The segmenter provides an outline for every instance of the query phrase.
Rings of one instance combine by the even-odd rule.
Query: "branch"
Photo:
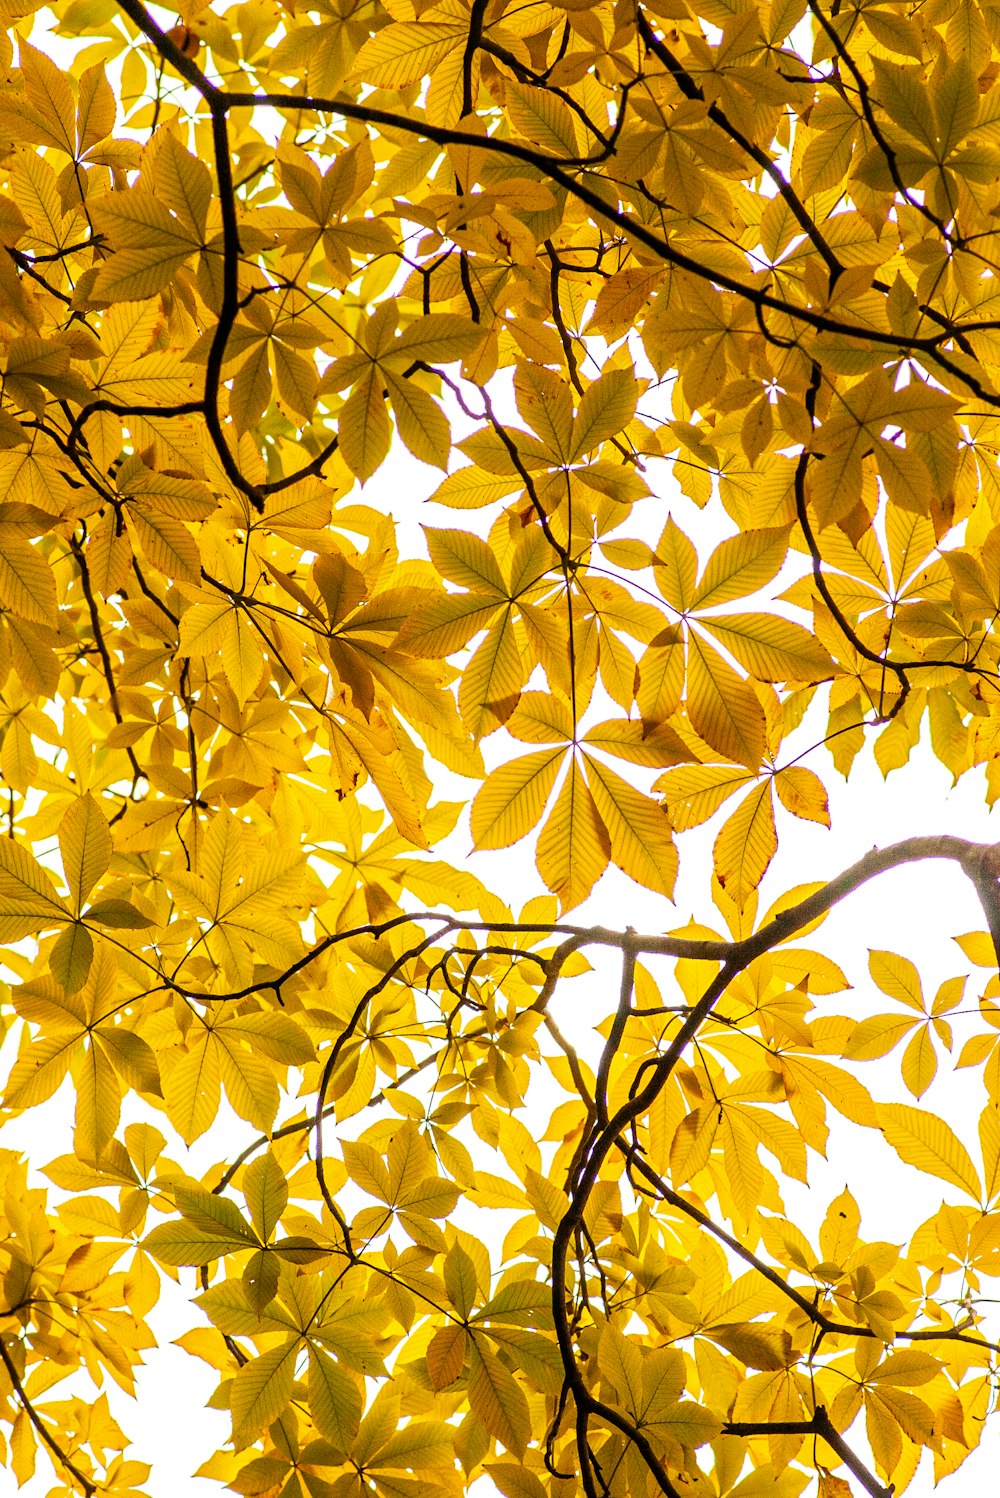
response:
[[[0,1357],[18,1400],[41,1439],[57,1461],[79,1485],[86,1498],[92,1498],[98,1491],[97,1484],[87,1477],[68,1456],[46,1427],[27,1395],[4,1340],[0,1336]]]
[[[827,265],[831,291],[842,273],[844,266],[829,245],[811,215],[767,152],[746,137],[730,120],[716,102],[708,103],[706,115],[739,146],[772,181],[801,228],[810,239]],[[685,97],[705,104],[704,92],[656,34],[644,12],[640,8],[637,12],[638,30],[648,49],[662,62]]]
[[[729,1422],[723,1428],[723,1434],[745,1437],[786,1434],[817,1435],[828,1444],[859,1481],[871,1498],[892,1498],[894,1488],[882,1485],[871,1471],[867,1469],[833,1425],[822,1406],[817,1406],[810,1421],[761,1422]]]

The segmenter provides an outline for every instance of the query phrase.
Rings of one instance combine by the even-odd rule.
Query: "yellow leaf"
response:
[[[739,789],[752,783],[752,776],[731,766],[713,765],[692,765],[668,771],[655,782],[654,789],[663,795],[671,824],[679,832],[699,825],[712,816],[725,801]]]
[[[763,709],[749,684],[741,679],[714,649],[692,631],[688,646],[687,709],[691,722],[697,733],[722,756],[754,771],[760,763],[765,746],[765,725]]]
[[[428,1345],[426,1357],[428,1377],[435,1392],[445,1389],[459,1377],[465,1364],[468,1335],[464,1327],[454,1324],[450,1324],[438,1329]]]
[[[34,1432],[26,1410],[20,1409],[14,1419],[10,1437],[10,1447],[11,1467],[19,1487],[27,1483],[34,1474],[37,1450]]]
[[[461,587],[495,596],[497,603],[507,598],[507,589],[495,553],[481,538],[468,531],[447,530],[423,526],[432,562],[441,576]]]
[[[678,611],[686,611],[691,604],[695,593],[697,574],[697,554],[694,546],[686,534],[677,525],[669,515],[658,543],[653,560],[657,585],[666,600]]]
[[[611,719],[594,725],[584,735],[583,742],[630,763],[656,768],[689,760],[691,752],[672,728],[665,724],[659,725],[647,731],[642,724],[633,720]]]
[[[513,1376],[479,1337],[469,1337],[470,1370],[468,1396],[471,1410],[495,1438],[515,1456],[522,1457],[531,1434],[530,1414],[526,1397]]]
[[[49,954],[49,970],[69,995],[75,993],[85,982],[89,974],[94,954],[94,944],[90,931],[81,923],[74,921],[65,927],[56,940]]]
[[[901,1042],[920,1021],[896,1014],[869,1016],[855,1027],[844,1047],[843,1055],[852,1059],[863,1060],[876,1059],[887,1054]]]
[[[34,1042],[11,1069],[4,1096],[4,1103],[7,1108],[20,1109],[35,1106],[52,1096],[66,1075],[82,1031],[69,1035],[44,1037]]]
[[[817,822],[827,827],[831,825],[827,794],[822,782],[815,773],[803,766],[792,765],[780,771],[773,776],[775,789],[782,805],[795,816]]]
[[[678,857],[667,816],[659,804],[635,789],[608,767],[587,754],[587,779],[598,814],[610,838],[611,858],[620,869],[641,885],[672,898],[678,863]]]
[[[707,1163],[718,1128],[720,1111],[717,1104],[710,1103],[684,1116],[676,1130],[671,1144],[670,1155],[671,1175],[676,1185],[681,1185],[690,1180],[702,1170]]]
[[[446,470],[451,449],[451,433],[448,419],[434,400],[412,381],[403,380],[386,371],[385,378],[399,435],[410,452],[420,460]]]
[[[987,1203],[992,1202],[1000,1188],[1000,1110],[992,1101],[984,1108],[979,1121],[979,1133],[983,1159],[985,1192]]]
[[[403,89],[425,77],[455,48],[462,44],[464,37],[463,29],[454,23],[410,22],[397,22],[386,27],[364,43],[355,60],[354,75],[365,84],[395,90]]]
[[[388,454],[391,442],[391,425],[382,392],[382,377],[378,366],[373,362],[352,390],[341,410],[338,423],[338,434],[341,454],[353,473],[364,483],[377,470]]]
[[[515,130],[526,140],[540,147],[547,153],[559,158],[574,157],[579,153],[573,114],[565,101],[547,89],[518,84],[512,81],[506,88],[506,107]]]
[[[877,1110],[878,1124],[886,1139],[904,1162],[928,1174],[949,1182],[979,1202],[982,1192],[978,1175],[966,1149],[945,1121],[935,1115],[904,1104],[879,1104]]]
[[[569,456],[571,462],[595,450],[605,441],[621,432],[632,420],[643,385],[636,379],[630,368],[607,371],[589,386],[582,397],[573,425],[572,444]]]
[[[525,670],[516,636],[512,612],[508,607],[495,619],[464,670],[459,693],[459,709],[465,724],[476,740],[493,732],[509,719],[516,707],[525,678]]]
[[[535,364],[519,364],[515,376],[514,388],[519,413],[541,440],[554,462],[564,463],[569,461],[573,435],[573,409],[569,387],[564,378],[545,368]]]
[[[85,1052],[77,1084],[77,1095],[74,1142],[77,1154],[84,1160],[98,1161],[113,1137],[119,1121],[121,1105],[121,1088],[117,1075],[100,1046],[92,1041]]]
[[[919,1098],[925,1093],[933,1080],[937,1069],[937,1059],[928,1025],[920,1025],[908,1044],[903,1055],[901,1066],[903,1080],[912,1095]]]
[[[733,613],[720,616],[701,618],[699,623],[714,636],[745,670],[758,680],[772,682],[815,682],[831,677],[835,669],[833,660],[814,635],[795,623],[772,615],[757,613],[742,614]]]
[[[787,555],[789,532],[783,528],[744,532],[721,542],[710,557],[690,605],[699,610],[716,606],[753,593],[764,586],[776,576]]]
[[[468,318],[452,313],[431,313],[418,318],[402,331],[390,347],[390,357],[404,368],[416,360],[437,364],[445,364],[467,357],[475,351],[483,337],[483,330]]]
[[[471,826],[474,845],[480,849],[506,847],[524,837],[539,821],[551,791],[565,750],[561,747],[553,750],[544,750],[518,758],[493,771],[473,800],[471,815]]]
[[[212,1038],[202,1038],[187,1051],[162,1069],[163,1096],[168,1118],[187,1144],[191,1144],[210,1127],[218,1111],[220,1090],[218,1050]]]
[[[110,865],[112,850],[112,841],[107,822],[101,809],[90,793],[72,801],[59,826],[59,839],[64,871],[75,913],[79,913],[94,887]]]
[[[364,1404],[362,1391],[357,1380],[320,1348],[309,1343],[309,1408],[318,1431],[340,1451],[349,1452],[357,1436]]]
[[[777,849],[777,843],[770,781],[766,781],[749,793],[725,822],[716,839],[713,851],[714,868],[720,884],[741,911],[757,888]]]
[[[0,940],[11,941],[65,921],[70,913],[64,902],[56,893],[50,877],[19,843],[8,837],[0,838]]]
[[[75,153],[75,110],[73,96],[65,75],[53,60],[24,40],[19,40],[19,60],[26,97],[35,112],[38,123],[45,126],[46,137],[36,143],[50,145],[72,157]]]
[[[490,475],[473,465],[458,469],[447,477],[430,496],[430,501],[458,509],[468,509],[481,508],[507,496],[520,485],[520,478],[515,474],[507,477]]]
[[[273,1423],[287,1406],[292,1394],[298,1341],[296,1336],[248,1361],[239,1369],[233,1382],[230,1397],[234,1446],[238,1451],[250,1444],[265,1427]]]
[[[57,604],[55,582],[50,565],[40,551],[8,528],[0,526],[0,605],[22,618],[41,624],[55,623]]]
[[[197,543],[182,522],[133,500],[127,511],[128,520],[144,554],[156,569],[168,577],[180,580],[196,587],[201,584],[201,559]]]
[[[537,846],[537,867],[546,885],[558,898],[563,913],[582,903],[606,868],[612,849],[607,830],[596,808],[593,797],[574,758],[548,819],[539,835]]]
[[[504,1462],[485,1462],[483,1469],[486,1474],[505,1498],[546,1498],[546,1491],[537,1475],[528,1468],[520,1464]]]
[[[830,1203],[819,1231],[819,1247],[825,1261],[830,1264],[846,1264],[853,1247],[858,1240],[858,1229],[862,1219],[855,1199],[845,1187]]]
[[[253,1225],[263,1243],[269,1242],[288,1201],[288,1182],[272,1152],[268,1150],[245,1168],[242,1179],[242,1189]]]
[[[624,1335],[614,1321],[608,1320],[602,1329],[597,1347],[598,1368],[609,1392],[619,1405],[634,1412],[642,1410],[644,1402],[643,1393],[643,1369],[642,1356],[635,1340]]]
[[[913,963],[908,959],[887,951],[871,949],[869,953],[869,970],[874,981],[884,993],[922,1014],[926,1012],[919,973]]]
[[[709,1334],[714,1341],[736,1356],[745,1366],[767,1371],[774,1371],[787,1367],[794,1359],[791,1337],[783,1327],[763,1323],[741,1322],[713,1326]]]

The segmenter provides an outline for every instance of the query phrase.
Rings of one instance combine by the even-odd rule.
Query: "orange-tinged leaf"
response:
[[[468,1336],[464,1327],[453,1323],[439,1328],[428,1345],[426,1357],[428,1377],[435,1392],[445,1389],[459,1377],[465,1364]]]
[[[790,1335],[783,1327],[761,1323],[744,1322],[712,1326],[709,1334],[714,1341],[736,1356],[745,1366],[766,1371],[775,1371],[789,1366],[794,1357]]]
[[[831,823],[827,793],[823,783],[815,773],[804,766],[791,765],[775,774],[774,784],[780,803],[790,812],[799,818],[814,821],[830,828]]]

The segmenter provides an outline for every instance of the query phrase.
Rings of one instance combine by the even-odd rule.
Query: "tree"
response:
[[[5,834],[0,840],[0,933],[9,974],[7,1118],[75,1089],[75,1129],[54,1161],[3,1151],[0,1425],[19,1484],[43,1451],[62,1495],[129,1495],[145,1482],[102,1386],[133,1390],[164,1274],[179,1278],[194,1300],[183,1346],[216,1369],[233,1436],[202,1472],[259,1498],[446,1498],[485,1474],[505,1498],[873,1495],[906,1485],[926,1446],[944,1476],[978,1443],[999,1371],[984,1312],[1000,1249],[1000,848],[915,833],[807,886],[779,852],[776,816],[830,822],[821,769],[847,776],[868,743],[882,772],[903,771],[928,721],[930,754],[1000,792],[1000,320],[1000,30],[997,9],[966,0],[843,6],[823,0],[526,0],[186,4],[176,22],[136,0],[11,0],[6,9],[0,203],[0,695]],[[910,957],[873,949],[864,1017],[833,1012],[847,975],[809,936],[831,908],[908,863],[933,858],[960,866],[983,928],[959,939],[983,989],[964,1003],[961,974],[927,1000]],[[780,1188],[823,1152],[830,1124],[882,1133],[905,1180],[947,1185],[948,1198],[897,1247],[868,1241],[850,1190],[831,1200],[816,1241],[786,1215]],[[424,557],[365,493],[398,446],[442,472]],[[477,850],[533,845],[538,880],[513,911],[447,839],[467,808]],[[652,935],[572,919],[609,865],[663,900]],[[715,862],[701,922],[667,933],[681,834],[702,826]],[[936,1046],[950,1049],[957,1019],[979,1134],[967,1143],[933,1109]],[[591,961],[617,976],[591,1066],[560,1006]],[[873,1099],[864,1064],[898,1051],[909,1102]],[[667,511],[672,484],[705,513],[689,534]]]

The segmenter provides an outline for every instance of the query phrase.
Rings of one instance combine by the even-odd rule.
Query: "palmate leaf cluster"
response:
[[[921,736],[955,779],[976,769],[990,805],[1000,793],[1000,243],[1000,34],[996,9],[967,0],[839,4],[823,0],[342,0],[187,3],[171,14],[135,0],[7,0],[0,67],[0,940],[4,945],[5,1120],[69,1095],[74,1119],[56,1159],[0,1151],[0,1451],[20,1485],[49,1463],[57,1494],[139,1494],[149,1473],[119,1422],[154,1334],[162,1275],[178,1278],[193,1300],[180,1344],[219,1373],[213,1402],[232,1430],[201,1476],[256,1498],[447,1498],[484,1479],[507,1498],[834,1498],[901,1491],[919,1466],[948,1477],[980,1441],[998,1386],[990,1284],[1000,1271],[1000,858],[995,848],[919,833],[822,883],[799,885],[776,853],[788,817],[829,826],[829,767],[847,777],[867,741],[883,774],[903,770]],[[928,993],[910,956],[872,948],[869,973],[846,973],[813,935],[829,908],[907,862],[946,858],[970,877],[966,968]],[[809,1232],[786,1212],[787,1183],[806,1181],[833,1127],[883,1137],[930,1203],[891,1243],[869,1240],[852,1191],[837,1194]],[[658,900],[670,927],[680,835],[701,826],[715,869],[699,920],[665,936],[572,923],[610,867]],[[957,1040],[979,1133],[964,1141],[934,1109],[933,1082]],[[381,504],[403,450],[436,474],[422,545],[413,544],[414,495]],[[466,816],[477,851],[523,846],[526,905],[504,904],[486,858],[463,863]],[[585,1031],[562,1002],[593,963],[619,991]],[[902,1087],[879,1101],[865,1065],[894,1053]]]

